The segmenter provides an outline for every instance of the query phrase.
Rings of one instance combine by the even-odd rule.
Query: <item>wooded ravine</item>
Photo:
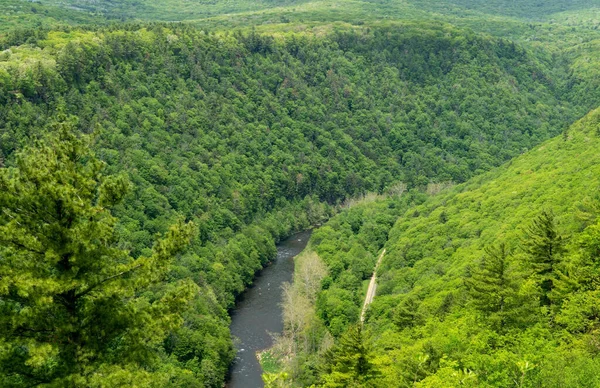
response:
[[[223,387],[236,352],[228,324],[237,298],[252,282],[256,273],[275,258],[277,241],[318,224],[306,251],[297,258],[293,284],[287,285],[282,309],[285,329],[273,348],[261,353],[266,386],[384,387],[507,386],[599,387],[597,294],[598,140],[600,95],[600,2],[443,0],[373,1],[108,1],[0,0],[0,211],[0,386],[93,386]],[[376,262],[383,249],[375,296],[361,321],[361,311]]]

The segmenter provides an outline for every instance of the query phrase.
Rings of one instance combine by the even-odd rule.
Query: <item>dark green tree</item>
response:
[[[541,291],[540,304],[547,306],[551,304],[551,299],[550,295],[554,287],[554,283],[556,279],[556,274],[555,269],[565,251],[564,243],[564,239],[558,232],[555,222],[553,213],[547,210],[543,210],[538,217],[536,217],[526,231],[526,236],[522,245],[525,252],[528,256],[530,265],[537,279]]]
[[[498,329],[502,329],[507,322],[508,306],[510,300],[516,292],[516,287],[514,278],[511,274],[510,262],[511,252],[504,242],[495,246],[487,247],[484,255],[479,265],[465,281],[469,294],[473,300],[473,304],[479,311],[483,312]]]
[[[323,387],[366,387],[371,386],[369,383],[376,379],[379,373],[375,366],[371,363],[369,359],[371,355],[361,325],[354,325],[347,330],[339,339],[335,345],[325,353],[325,364],[321,375]]]
[[[45,139],[17,154],[16,167],[0,169],[0,378],[3,386],[30,386],[44,384],[55,386],[109,386],[138,384],[145,385],[161,385],[168,373],[152,373],[152,361],[156,359],[153,349],[182,322],[181,313],[198,289],[193,283],[185,281],[165,292],[150,299],[140,296],[140,292],[162,279],[169,269],[171,259],[187,245],[194,232],[193,225],[179,222],[154,244],[151,254],[134,258],[125,250],[119,248],[115,227],[117,220],[111,213],[111,209],[120,202],[127,190],[128,182],[123,177],[102,175],[103,163],[96,159],[87,146],[89,138],[75,136],[71,122],[55,124],[54,131]]]
[[[419,306],[419,302],[418,298],[413,295],[409,295],[400,302],[394,309],[392,313],[393,315],[393,321],[396,326],[401,330],[408,327],[411,327],[420,323],[422,318],[418,310]]]

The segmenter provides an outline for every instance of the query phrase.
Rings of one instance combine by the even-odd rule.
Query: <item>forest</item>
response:
[[[280,363],[268,373],[273,380],[303,386],[382,386],[454,387],[458,386],[595,387],[600,383],[598,352],[595,340],[598,328],[597,300],[598,220],[598,164],[597,151],[599,113],[597,109],[569,128],[566,132],[502,166],[460,185],[438,188],[430,187],[435,193],[410,192],[379,197],[335,216],[312,237],[310,249],[324,268],[320,271],[321,287],[313,295],[312,308],[295,314],[309,316],[295,321],[286,316],[287,334],[270,352]],[[375,256],[384,246],[387,251],[378,272],[377,297],[367,310],[364,325],[357,325],[365,292],[361,281],[370,276]],[[301,295],[311,295],[305,291],[304,264],[300,264],[296,271],[295,287]]]
[[[291,1],[109,2],[0,0],[0,116],[0,386],[129,386],[222,387],[235,354],[229,314],[258,271],[276,259],[276,242],[317,224],[308,248],[296,261],[295,281],[287,289],[283,312],[286,330],[268,354],[275,361],[265,369],[266,386],[599,386],[600,372],[594,342],[597,325],[595,278],[597,191],[595,145],[600,107],[598,4],[592,2],[420,1]],[[378,293],[361,324],[359,319],[368,281],[383,247],[387,251],[378,270]]]

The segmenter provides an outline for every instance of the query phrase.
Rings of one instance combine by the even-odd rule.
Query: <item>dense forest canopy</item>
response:
[[[570,376],[595,371],[595,355],[578,344],[595,325],[589,309],[593,300],[592,221],[565,221],[576,200],[584,204],[598,184],[592,177],[596,113],[568,131],[570,124],[600,104],[598,6],[596,1],[315,1],[50,1],[0,0],[0,125],[0,309],[5,312],[0,337],[0,378],[10,386],[70,383],[81,386],[101,385],[103,375],[116,385],[136,381],[159,386],[222,386],[234,353],[227,312],[258,270],[275,258],[275,243],[293,232],[327,220],[350,199],[376,192],[381,199],[345,210],[313,234],[311,249],[297,271],[315,266],[318,280],[293,288],[310,315],[303,333],[293,324],[292,342],[304,341],[288,366],[291,384],[440,386],[450,375],[475,384],[502,385],[511,379],[534,385],[539,381],[566,382],[550,372],[561,363],[544,355],[554,351],[574,357]],[[357,323],[366,284],[382,247],[389,251],[380,269],[380,293],[368,313],[364,330]],[[496,179],[501,187],[534,185],[536,193],[516,200],[505,191],[495,194],[484,183]],[[570,242],[557,244],[560,258],[518,241],[563,237]],[[468,195],[489,197],[498,214],[465,221],[456,214],[482,212],[480,202]],[[469,332],[507,342],[486,353],[468,337]],[[471,327],[456,338],[466,350],[433,338],[447,336],[452,327]],[[492,288],[505,267],[519,276],[506,287]],[[533,179],[530,174],[546,172],[542,159],[558,161],[553,167],[565,173]],[[88,327],[91,318],[115,328],[113,338]],[[533,333],[543,333],[548,342],[523,350]],[[447,195],[427,198],[453,183],[465,183]],[[499,307],[520,302],[526,310],[499,313]],[[477,176],[523,154],[516,162],[481,177]],[[101,320],[108,309],[121,312],[116,321]],[[560,346],[555,323],[569,332]],[[567,269],[579,265],[590,273],[573,274]],[[82,257],[103,257],[93,266]],[[63,212],[65,202],[72,206],[72,218]],[[515,315],[534,316],[548,314],[520,322]],[[283,383],[277,368],[270,378]],[[586,285],[574,286],[561,276]],[[581,165],[577,153],[588,155]],[[71,244],[82,234],[81,246]],[[331,361],[319,368],[323,356]]]
[[[398,220],[391,232],[387,246],[389,255],[381,270],[381,297],[372,308],[373,330],[384,331],[408,344],[399,357],[412,357],[411,352],[421,352],[429,357],[417,372],[424,380],[423,386],[436,386],[442,382],[449,385],[449,372],[453,364],[474,372],[473,384],[505,386],[518,376],[525,386],[597,386],[599,377],[597,351],[591,344],[598,322],[594,313],[597,289],[592,284],[596,278],[597,201],[598,176],[596,156],[598,110],[570,128],[565,135],[546,143],[509,164],[410,211]],[[421,232],[424,228],[430,231],[432,238]],[[411,379],[403,370],[404,379]],[[470,356],[468,349],[476,350]]]
[[[447,0],[439,1],[417,0],[398,1],[382,0],[327,0],[313,1],[307,0],[255,1],[239,0],[234,2],[221,0],[186,2],[173,0],[153,1],[146,0],[136,1],[123,0],[115,1],[100,0],[92,2],[80,0],[57,1],[53,0],[40,0],[33,2],[17,0],[2,0],[0,4],[6,12],[0,17],[4,23],[0,26],[0,31],[7,31],[15,27],[36,26],[77,25],[95,23],[105,24],[126,21],[139,21],[188,22],[202,27],[224,25],[249,28],[253,26],[289,24],[293,28],[300,28],[306,24],[339,22],[362,23],[383,20],[413,20],[417,19],[442,20],[468,24],[479,30],[488,28],[477,24],[484,22],[491,24],[503,24],[497,32],[508,32],[514,35],[519,35],[518,23],[538,22],[557,27],[565,22],[571,26],[598,25],[598,14],[600,3],[596,0],[549,1],[471,0]]]
[[[570,11],[587,11],[591,9],[596,9],[600,7],[600,2],[593,0],[549,1],[523,1],[501,0],[454,0],[438,2],[432,2],[421,0],[415,0],[410,3],[430,9],[444,12],[442,7],[449,8],[456,8],[498,16],[509,16],[523,19],[538,20],[550,19],[557,14]]]
[[[268,378],[298,386],[433,387],[477,386],[568,387],[596,387],[600,381],[600,364],[596,342],[598,326],[598,195],[598,123],[600,113],[597,109],[562,134],[497,169],[433,196],[414,191],[385,197],[355,207],[336,216],[312,235],[311,250],[318,255],[309,259],[324,266],[320,271],[321,287],[316,291],[307,292],[304,257],[296,272],[296,300],[313,299],[314,303],[286,305],[291,317],[306,315],[303,319],[287,319],[287,335],[270,352],[280,363],[279,368],[271,368]],[[377,297],[367,311],[364,326],[356,326],[365,293],[364,280],[370,276],[376,257],[385,246],[385,255],[379,270]],[[293,340],[295,347],[286,344]]]

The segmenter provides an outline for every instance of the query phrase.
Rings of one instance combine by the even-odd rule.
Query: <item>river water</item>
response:
[[[281,287],[284,282],[291,282],[294,270],[294,257],[304,249],[312,231],[306,231],[294,235],[277,245],[277,256],[273,263],[261,271],[256,278],[253,285],[243,293],[231,315],[232,322],[230,328],[232,334],[236,340],[237,355],[231,369],[230,381],[226,384],[228,388],[255,388],[264,386],[261,376],[262,370],[256,356],[256,352],[272,346],[272,338],[270,333],[281,333],[283,329],[281,302],[282,298]]]

